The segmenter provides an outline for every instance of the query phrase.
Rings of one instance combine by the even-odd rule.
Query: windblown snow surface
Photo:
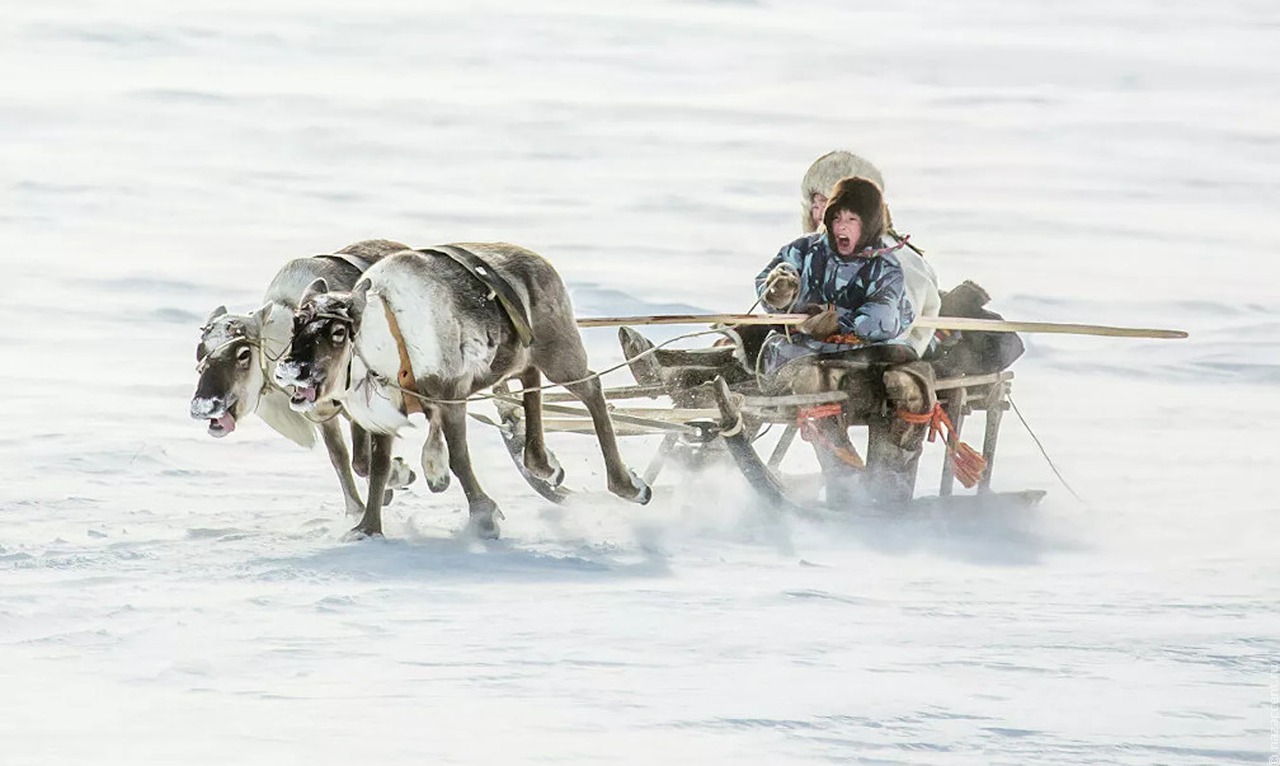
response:
[[[1280,656],[1276,395],[1280,378],[1276,211],[1280,206],[1280,10],[1264,2],[887,3],[789,2],[262,3],[79,2],[6,4],[0,36],[0,359],[0,761],[5,764],[694,763],[1276,763]],[[761,510],[733,471],[661,475],[653,504],[638,508],[609,496],[592,439],[551,436],[578,499],[562,508],[541,500],[519,480],[494,431],[471,427],[477,473],[507,514],[501,542],[467,539],[462,493],[410,488],[386,510],[387,539],[354,543],[326,457],[294,447],[254,419],[220,442],[187,416],[198,328],[214,305],[249,311],[281,262],[378,236],[424,245],[470,239],[515,241],[549,256],[571,286],[579,315],[748,308],[753,274],[798,230],[798,180],[813,157],[840,146],[868,155],[884,170],[897,223],[926,249],[945,286],[976,278],[1008,318],[1180,327],[1193,334],[1184,342],[1028,336],[1014,398],[1084,505],[1062,488],[1015,417],[1006,418],[996,488],[1049,490],[1043,506],[1026,512],[790,515]],[[597,368],[620,360],[611,329],[585,335]],[[623,443],[628,462],[642,469],[658,444],[648,437]],[[938,445],[928,449],[919,490],[935,491]],[[414,460],[424,434],[419,428],[397,450]]]

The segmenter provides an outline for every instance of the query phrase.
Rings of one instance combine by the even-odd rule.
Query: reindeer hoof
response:
[[[409,467],[407,463],[402,458],[396,457],[392,461],[387,482],[387,486],[396,489],[403,489],[413,483],[416,478],[416,474]]]
[[[546,475],[530,469],[526,466],[527,473],[536,480],[544,483],[553,488],[560,486],[566,476],[563,467],[556,463],[550,471],[545,472]]]
[[[490,499],[485,497],[472,503],[470,507],[468,526],[468,531],[480,539],[485,539],[489,540],[498,539],[501,530],[497,520],[504,517],[498,506]]]
[[[479,539],[488,540],[495,540],[499,538],[500,534],[500,526],[497,520],[492,514],[486,513],[472,513],[468,522],[468,531]]]
[[[345,542],[355,542],[372,539],[383,538],[383,533],[379,530],[368,529],[358,526],[345,533],[342,539]]]
[[[610,486],[611,491],[623,499],[642,505],[648,504],[652,498],[652,488],[633,471],[629,471],[629,483],[617,488]]]
[[[447,464],[447,456],[443,450],[429,450],[424,448],[421,466],[423,470],[423,478],[431,492],[436,493],[442,492],[450,486],[450,474]]]
[[[553,453],[548,450],[544,452],[544,459],[540,462],[530,462],[528,458],[529,453],[526,452],[524,466],[527,473],[534,478],[545,483],[551,487],[558,487],[564,480],[565,472]]]
[[[346,514],[349,516],[358,517],[364,514],[364,504],[358,500],[348,500],[346,503]]]
[[[383,493],[383,499],[382,503],[384,506],[389,504],[392,502],[394,495],[394,491],[391,489],[385,489]]]

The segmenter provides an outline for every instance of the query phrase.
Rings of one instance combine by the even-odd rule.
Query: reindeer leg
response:
[[[369,463],[370,459],[369,450],[369,434],[365,429],[354,422],[350,423],[352,450],[352,457],[351,466],[357,475],[363,478],[369,476]]]
[[[459,481],[469,504],[470,520],[469,525],[480,538],[496,539],[500,533],[497,518],[502,517],[497,505],[481,488],[473,472],[466,437],[466,407],[462,404],[439,404],[440,417],[447,446],[450,469]]]
[[[583,403],[590,413],[604,458],[610,491],[622,498],[641,504],[647,504],[653,495],[650,487],[623,463],[599,378],[593,377],[588,367],[586,355],[571,316],[567,318],[559,332],[548,332],[539,337],[548,339],[546,345],[534,344],[534,364],[553,382],[561,384]]]
[[[627,467],[621,457],[600,382],[595,377],[587,381],[565,384],[565,388],[582,401],[590,413],[605,462],[609,490],[623,499],[646,505],[652,497],[652,490],[640,477]],[[574,377],[581,378],[588,374],[584,367],[584,373]],[[562,378],[569,381],[574,378]]]
[[[331,419],[319,425],[330,461],[339,479],[348,515],[357,515],[362,512],[364,505],[359,496],[354,478],[349,467],[350,459],[342,430],[336,419]]]
[[[448,457],[442,428],[440,423],[441,418],[437,408],[431,407],[424,410],[429,426],[428,435],[421,452],[421,464],[424,474],[424,478],[430,490],[435,493],[443,492],[450,484]]]
[[[390,470],[393,436],[384,434],[370,434],[370,469],[368,498],[362,518],[355,528],[348,534],[348,539],[358,539],[382,536],[381,511],[383,504],[383,494]]]
[[[526,470],[533,476],[546,482],[553,487],[559,486],[564,479],[564,471],[552,453],[546,448],[542,417],[541,373],[536,367],[530,366],[520,373],[519,377],[525,390],[523,394],[523,404],[525,419],[525,444],[523,452],[523,460]]]
[[[351,422],[352,459],[351,465],[357,476],[368,478],[370,469],[370,441],[369,432],[354,422]],[[388,482],[388,487],[384,492],[384,505],[391,502],[394,489],[402,489],[413,483],[417,477],[402,458],[394,457],[392,461]],[[358,514],[362,511],[358,508],[354,513]]]

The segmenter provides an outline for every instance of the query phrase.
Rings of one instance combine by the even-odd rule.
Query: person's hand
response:
[[[812,315],[799,325],[799,331],[814,338],[823,339],[838,332],[839,328],[837,313],[834,306],[829,306],[819,312]]]
[[[764,304],[776,310],[785,310],[795,301],[799,293],[800,280],[798,271],[791,264],[781,263],[772,269],[766,279],[765,291],[761,299]]]

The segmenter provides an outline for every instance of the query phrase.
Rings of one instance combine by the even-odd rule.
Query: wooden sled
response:
[[[706,463],[731,460],[762,500],[779,508],[806,511],[827,507],[805,484],[783,474],[780,467],[800,431],[796,421],[803,409],[826,404],[839,404],[849,425],[865,425],[871,409],[887,406],[882,398],[852,397],[845,391],[799,395],[765,395],[733,360],[732,349],[660,350],[654,355],[659,374],[638,375],[637,385],[604,389],[618,436],[663,436],[661,443],[642,475],[650,485],[672,460],[694,470]],[[1008,397],[1014,373],[1007,371],[994,374],[956,377],[936,381],[934,388],[958,441],[969,416],[977,410],[986,413],[981,453],[986,465],[973,494],[957,495],[951,463],[944,459],[937,495],[912,498],[911,507],[922,509],[954,509],[1033,506],[1045,496],[1043,491],[994,492],[991,487],[1002,415],[1009,407]],[[519,391],[512,392],[504,382],[494,389],[500,422],[472,414],[478,419],[498,426],[509,454],[527,483],[542,496],[558,504],[572,495],[571,491],[532,476],[523,468],[523,410]],[[544,393],[544,429],[549,432],[594,434],[588,413],[569,393]],[[781,435],[767,458],[757,451],[757,437],[765,427],[783,427]]]

